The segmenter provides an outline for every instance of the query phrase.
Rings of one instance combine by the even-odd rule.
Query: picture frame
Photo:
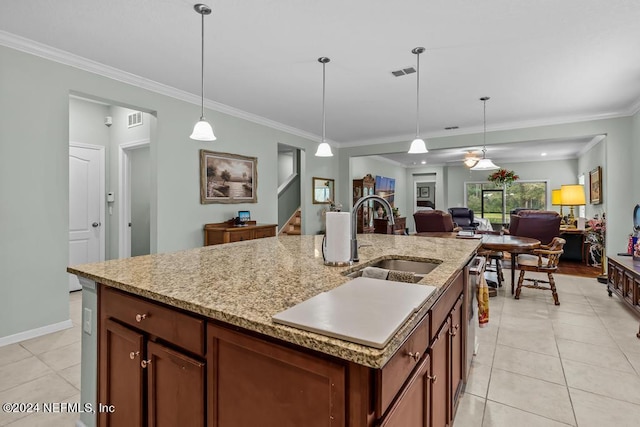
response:
[[[200,149],[200,204],[224,203],[228,204],[237,203],[257,203],[257,186],[258,182],[257,169],[257,158],[227,153],[216,152]]]
[[[430,187],[420,187],[420,193],[419,197],[424,198],[429,198],[430,196]]]
[[[589,172],[589,184],[590,204],[602,204],[602,168],[599,166]]]

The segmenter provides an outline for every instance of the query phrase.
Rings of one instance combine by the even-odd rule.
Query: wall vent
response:
[[[449,126],[444,128],[446,130],[454,130],[460,128],[457,126]]]
[[[128,114],[128,128],[134,127],[137,126],[142,125],[142,113],[140,112],[133,112],[135,113]]]
[[[414,73],[416,72],[416,69],[413,67],[408,67],[398,70],[392,71],[391,73],[396,77],[398,77]]]

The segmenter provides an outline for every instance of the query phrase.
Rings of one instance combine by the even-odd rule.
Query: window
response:
[[[503,188],[487,182],[466,183],[465,188],[466,206],[474,211],[476,216],[489,219],[492,224],[500,224],[504,222],[508,222],[508,216],[510,211],[517,208],[542,209],[546,209],[547,191],[547,183],[543,181],[530,181],[528,182],[521,181],[511,184],[506,190],[506,200],[503,200]],[[505,209],[505,221],[502,220],[503,210],[503,206]],[[506,201],[506,207],[502,204]]]

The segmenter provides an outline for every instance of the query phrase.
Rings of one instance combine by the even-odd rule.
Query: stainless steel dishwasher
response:
[[[468,272],[469,273],[467,295],[467,317],[469,321],[467,329],[466,358],[466,376],[469,375],[472,359],[477,352],[478,348],[477,331],[479,327],[478,319],[477,296],[477,288],[484,275],[485,267],[485,258],[481,256],[476,256],[469,265]]]

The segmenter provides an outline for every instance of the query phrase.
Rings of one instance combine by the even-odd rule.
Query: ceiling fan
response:
[[[475,166],[481,159],[482,158],[480,154],[476,154],[476,152],[470,150],[465,154],[463,162],[464,164],[467,168],[471,168]]]

